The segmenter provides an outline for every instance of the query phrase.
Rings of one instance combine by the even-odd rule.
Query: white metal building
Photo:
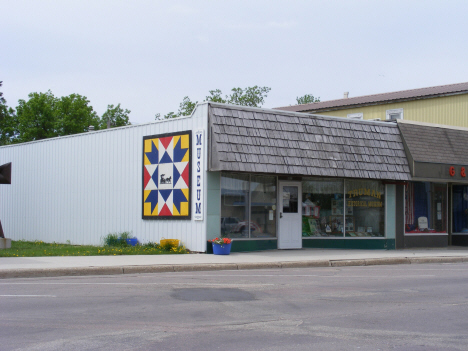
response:
[[[0,152],[0,165],[12,161],[12,184],[1,188],[0,193],[1,204],[0,215],[6,237],[14,239],[39,240],[50,242],[99,245],[106,234],[130,231],[141,242],[158,241],[162,238],[178,238],[192,251],[206,251],[206,221],[184,220],[142,220],[142,140],[144,136],[162,134],[188,130],[205,130],[207,123],[207,104],[199,105],[192,116],[145,124],[110,129],[1,147]],[[196,163],[191,163],[194,176]]]

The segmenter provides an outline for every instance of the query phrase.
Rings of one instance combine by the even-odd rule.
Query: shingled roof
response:
[[[468,138],[468,128],[457,127],[401,120],[398,123],[404,141],[410,154],[409,157],[416,162],[421,162],[460,165],[468,165],[468,143],[465,142]]]
[[[305,114],[219,104],[209,103],[210,148],[209,171],[234,171],[292,175],[338,177],[396,180],[410,180],[409,169],[398,127],[395,123],[362,121]]]
[[[468,82],[455,84],[430,87],[378,94],[368,95],[320,102],[307,104],[289,106],[274,108],[280,110],[300,112],[316,112],[328,110],[336,110],[360,106],[372,105],[411,100],[437,97],[444,95],[451,95],[455,94],[468,93]]]

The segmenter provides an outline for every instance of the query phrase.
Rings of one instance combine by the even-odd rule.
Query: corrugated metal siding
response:
[[[70,242],[76,244],[100,244],[103,236],[113,232],[129,231],[142,242],[157,241],[164,237],[180,239],[192,251],[206,251],[206,221],[180,220],[142,220],[142,136],[187,130],[206,129],[207,121],[207,104],[197,107],[192,117],[96,132],[0,148],[0,165],[12,161],[12,184],[0,186],[0,217],[6,236],[13,239],[40,240],[51,242]],[[192,178],[194,173],[195,164],[192,162]]]
[[[379,118],[384,121],[386,117],[386,110],[400,108],[404,108],[404,119],[413,121],[468,127],[468,94],[458,95],[410,101],[390,104],[361,107],[357,108],[323,112],[317,114],[324,115],[342,117],[347,117],[347,114],[362,112],[366,120]]]

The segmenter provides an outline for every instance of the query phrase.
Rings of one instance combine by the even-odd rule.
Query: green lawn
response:
[[[41,241],[11,241],[11,249],[0,249],[0,257],[29,257],[52,256],[87,256],[110,255],[149,255],[172,254],[185,254],[190,252],[182,246],[176,247],[169,245],[163,247],[155,243],[150,243],[143,245],[130,246],[124,243],[115,245],[105,246],[80,246],[68,244],[49,243],[45,243]]]

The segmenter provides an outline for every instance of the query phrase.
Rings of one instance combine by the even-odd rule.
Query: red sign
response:
[[[449,172],[450,176],[454,177],[456,173],[456,171],[454,166],[452,166],[449,168]],[[461,167],[460,173],[461,177],[466,177],[466,171],[465,167]]]

